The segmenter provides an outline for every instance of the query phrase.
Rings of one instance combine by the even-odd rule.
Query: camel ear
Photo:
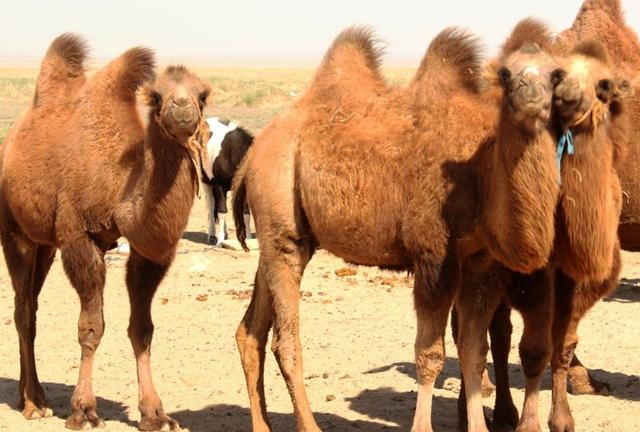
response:
[[[161,105],[162,99],[160,94],[152,88],[152,85],[149,81],[139,88],[138,94],[143,103],[151,107],[157,107]]]

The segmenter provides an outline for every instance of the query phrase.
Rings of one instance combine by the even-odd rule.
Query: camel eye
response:
[[[207,99],[209,95],[209,92],[207,91],[203,91],[205,92],[200,93],[199,98],[199,102],[203,105],[205,105],[207,103]]]
[[[498,72],[498,75],[502,84],[506,87],[508,85],[511,78],[511,74],[510,70],[505,67],[501,67]]]
[[[161,106],[162,102],[162,98],[160,94],[156,91],[151,91],[150,95],[150,99],[153,106],[157,106],[157,107]]]
[[[562,69],[556,69],[552,72],[551,77],[551,82],[553,87],[555,88],[560,82],[564,80],[566,76],[566,72]]]

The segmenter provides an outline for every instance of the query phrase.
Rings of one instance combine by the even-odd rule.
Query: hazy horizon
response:
[[[322,4],[306,4],[292,0],[273,1],[245,0],[222,4],[197,0],[187,0],[177,3],[113,0],[109,2],[90,2],[79,0],[67,0],[42,4],[33,0],[23,0],[6,3],[0,18],[0,40],[11,42],[0,44],[0,64],[36,65],[54,36],[69,31],[83,35],[90,43],[93,61],[99,63],[117,55],[131,46],[144,45],[156,50],[160,62],[187,61],[204,64],[219,63],[296,63],[312,65],[319,60],[335,36],[343,29],[352,25],[370,25],[387,45],[385,60],[392,63],[414,63],[421,57],[431,39],[443,28],[452,25],[464,27],[481,37],[489,54],[494,53],[517,21],[528,16],[535,16],[547,22],[555,33],[570,26],[583,2],[579,0],[520,2],[507,3],[491,0],[482,2],[452,1],[440,4],[434,10],[425,2],[399,0],[392,4],[374,4],[360,0],[352,1],[325,0]],[[640,28],[640,1],[622,0],[628,24],[635,29]]]

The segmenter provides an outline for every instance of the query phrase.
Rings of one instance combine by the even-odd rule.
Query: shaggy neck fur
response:
[[[554,213],[558,195],[557,172],[555,165],[555,148],[552,136],[546,129],[541,129],[535,134],[517,127],[510,119],[505,107],[502,112],[494,145],[490,147],[484,165],[491,168],[479,170],[483,207],[481,215],[481,236],[492,255],[513,270],[528,273],[545,265],[553,247],[554,227]]]
[[[556,260],[562,271],[576,281],[585,281],[602,282],[611,272],[614,248],[617,238],[616,232],[621,208],[621,191],[619,179],[614,169],[614,157],[613,146],[607,134],[609,121],[606,120],[595,128],[588,126],[574,128],[575,155],[566,156],[563,162],[563,176],[557,218]]]
[[[192,167],[192,163],[184,145],[169,138],[153,118],[149,119],[144,143],[143,172],[136,188],[138,192],[133,194],[136,198],[132,200],[134,217],[137,222],[135,228],[125,234],[135,248],[143,252],[145,256],[152,257],[161,262],[171,260],[175,248],[186,226],[195,195],[197,176]]]

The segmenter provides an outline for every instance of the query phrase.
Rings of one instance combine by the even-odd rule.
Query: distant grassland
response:
[[[213,85],[214,101],[207,111],[207,115],[221,116],[236,121],[255,133],[265,126],[271,118],[290,105],[295,98],[306,88],[314,73],[313,68],[273,68],[243,67],[197,68],[191,69]],[[10,127],[30,104],[34,92],[37,69],[0,68],[0,143],[4,141]],[[393,68],[385,71],[390,84],[401,85],[408,82],[414,71],[408,68]]]

